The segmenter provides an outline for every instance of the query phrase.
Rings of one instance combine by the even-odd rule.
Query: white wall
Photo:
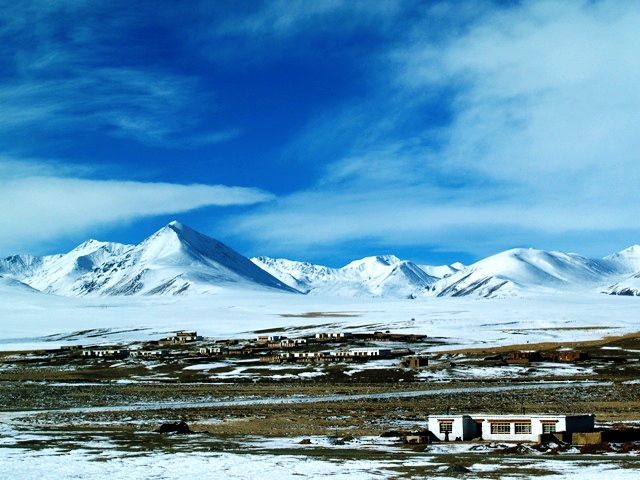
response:
[[[442,415],[440,416],[429,416],[428,425],[429,430],[441,441],[445,441],[445,434],[440,432],[440,423],[444,421],[452,423],[452,431],[449,435],[449,440],[453,441],[458,437],[464,440],[470,440],[480,435],[486,441],[513,441],[536,442],[543,431],[543,425],[550,422],[554,422],[556,432],[566,432],[570,434],[577,432],[585,432],[593,429],[595,419],[593,415],[564,416],[542,415],[479,415],[475,416],[465,415]],[[509,424],[509,433],[491,433],[491,425],[498,422]],[[530,433],[515,433],[515,423],[531,423]],[[478,432],[476,420],[481,421],[481,432]]]
[[[454,441],[457,437],[465,439],[465,435],[464,428],[465,424],[464,417],[470,418],[471,417],[460,415],[444,415],[440,416],[429,416],[428,424],[428,428],[439,440],[444,441],[445,439],[445,433],[440,433],[440,423],[443,421],[448,422],[452,422],[452,431],[449,435],[449,441]]]

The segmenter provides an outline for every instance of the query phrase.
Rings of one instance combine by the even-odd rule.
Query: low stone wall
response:
[[[572,444],[577,445],[590,445],[599,444],[603,442],[603,437],[602,432],[589,432],[585,433],[573,433],[572,438]]]
[[[634,428],[627,429],[611,429],[585,433],[574,433],[572,437],[572,443],[576,445],[591,445],[605,442],[614,443],[619,443],[640,441],[640,429]]]

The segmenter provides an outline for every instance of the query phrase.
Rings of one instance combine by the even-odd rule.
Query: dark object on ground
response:
[[[609,452],[614,451],[609,444],[605,442],[597,444],[592,444],[580,446],[579,449],[581,454],[595,454]]]
[[[307,445],[311,444],[311,439],[307,438],[300,440],[299,444],[303,445]]]
[[[166,423],[161,425],[157,432],[162,433],[171,433],[188,434],[193,433],[186,422],[177,422],[175,423]]]
[[[447,473],[468,473],[472,471],[461,465],[456,464],[451,466],[444,470]]]

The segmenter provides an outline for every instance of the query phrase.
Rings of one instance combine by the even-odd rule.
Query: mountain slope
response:
[[[634,245],[626,249],[611,255],[604,257],[603,260],[611,269],[621,273],[633,273],[640,272],[640,245]]]
[[[469,296],[492,297],[504,295],[515,295],[526,292],[586,289],[592,290],[619,272],[611,262],[586,258],[576,254],[568,254],[560,252],[549,252],[532,249],[512,249],[484,259],[440,281],[435,285],[432,294],[436,296]]]
[[[428,275],[435,278],[440,279],[447,277],[465,268],[465,266],[458,262],[456,262],[450,265],[435,266],[427,265],[419,265],[419,268],[423,271]]]
[[[640,296],[640,272],[635,274],[618,282],[607,289],[606,292],[612,295],[636,296]]]
[[[199,233],[177,222],[172,222],[137,245],[126,245],[89,240],[67,254],[37,258],[14,256],[0,262],[0,271],[44,292],[70,296],[91,295],[149,295],[199,293],[213,293],[222,287],[265,288],[294,292],[289,287],[256,266],[249,260],[222,243]]]
[[[254,263],[292,287],[309,294],[338,296],[407,298],[421,295],[438,279],[427,274],[419,267],[411,262],[403,261],[392,255],[368,257],[352,262],[341,268],[332,268],[283,259],[272,259],[268,257],[260,257],[252,259]]]
[[[632,273],[632,275],[626,277],[615,283],[605,290],[608,293],[614,295],[640,296],[640,245],[635,245],[624,250],[604,258],[603,260],[609,265],[619,271],[625,273]]]
[[[18,280],[0,275],[0,291],[4,293],[39,293],[37,290],[22,282]]]

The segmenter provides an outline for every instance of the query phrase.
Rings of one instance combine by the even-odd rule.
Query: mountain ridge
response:
[[[178,222],[172,222],[136,245],[128,245],[90,240],[80,245],[68,253],[41,257],[30,257],[12,256],[0,262],[0,274],[9,274],[14,278],[43,292],[66,296],[105,295],[183,295],[187,293],[214,293],[222,287],[263,288],[295,292],[223,243],[205,236]]]
[[[405,298],[454,297],[466,296],[491,298],[553,292],[578,293],[582,291],[609,293],[613,295],[640,296],[640,246],[636,245],[600,259],[591,259],[577,254],[524,248],[514,248],[485,258],[468,266],[458,263],[438,266],[420,265],[393,255],[378,255],[355,260],[340,268],[334,268],[286,259],[275,259],[265,256],[249,259],[221,242],[196,231],[174,220],[136,245],[88,240],[67,253],[44,256],[14,255],[0,261],[0,274],[5,288],[22,284],[41,292],[65,296],[197,295],[221,293],[231,288],[246,290],[264,289],[297,294],[354,297]]]
[[[421,294],[439,279],[431,276],[415,264],[392,255],[366,257],[353,261],[341,268],[334,268],[283,259],[273,259],[269,257],[254,257],[252,261],[287,284],[307,294],[343,296],[411,298]]]

